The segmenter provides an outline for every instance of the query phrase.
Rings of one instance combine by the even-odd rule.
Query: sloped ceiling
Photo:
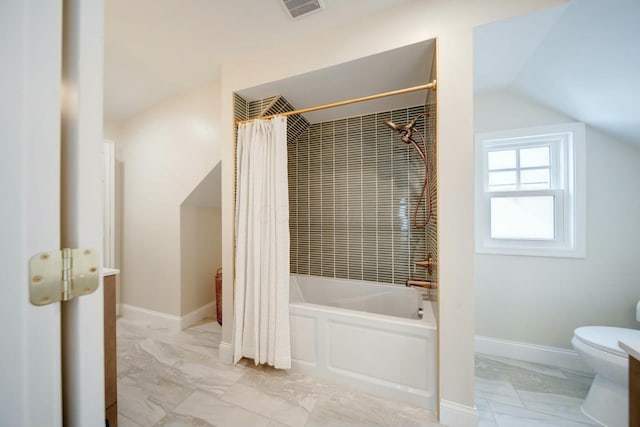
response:
[[[243,90],[237,93],[248,101],[260,99],[275,95],[283,95],[297,109],[341,101],[422,85],[429,82],[435,50],[435,40],[428,40],[422,42],[308,73],[290,78]],[[423,90],[402,95],[398,95],[304,114],[305,118],[311,123],[316,123],[410,106],[424,104],[427,92]]]
[[[491,24],[477,28],[474,36],[475,62],[474,76],[476,93],[504,89],[523,95],[626,142],[640,145],[640,24],[640,0],[573,0],[569,4]]]
[[[292,21],[280,0],[106,0],[105,5],[105,57],[104,61],[105,101],[104,110],[106,118],[114,120],[127,118],[169,97],[193,88],[215,81],[219,78],[221,63],[266,46],[352,22],[356,22],[363,16],[393,7],[398,7],[409,0],[325,0],[326,10]]]

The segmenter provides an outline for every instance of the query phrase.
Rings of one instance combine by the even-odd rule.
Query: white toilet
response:
[[[618,341],[625,341],[634,342],[640,341],[640,330],[613,327],[597,326],[588,326],[575,329],[572,341],[573,346],[583,361],[594,370],[596,376],[582,407],[583,412],[596,421],[608,427],[627,427],[629,414],[628,397],[628,356],[618,345]]]

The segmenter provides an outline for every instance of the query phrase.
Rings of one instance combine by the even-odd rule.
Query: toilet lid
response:
[[[575,337],[586,344],[600,349],[613,354],[626,357],[628,354],[619,347],[618,341],[636,341],[640,340],[640,330],[629,329],[625,328],[597,326],[578,327],[574,332]]]

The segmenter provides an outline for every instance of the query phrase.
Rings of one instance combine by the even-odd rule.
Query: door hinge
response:
[[[56,302],[65,301],[94,292],[99,287],[99,260],[97,251],[90,249],[63,249],[54,251],[40,253],[32,257],[29,262],[29,272],[30,300],[33,305],[46,305]]]

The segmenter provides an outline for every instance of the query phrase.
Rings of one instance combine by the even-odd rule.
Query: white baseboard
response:
[[[181,329],[183,330],[193,325],[204,318],[213,316],[216,310],[215,301],[213,301],[189,313],[181,318]]]
[[[180,317],[138,307],[126,304],[121,304],[121,312],[123,317],[146,323],[154,327],[163,328],[167,328],[173,331],[180,331],[181,323],[181,319]]]
[[[588,373],[592,373],[591,369],[583,362],[575,351],[561,348],[545,346],[496,338],[475,335],[475,352],[482,354],[504,357],[548,365],[560,368]]]
[[[116,304],[116,317],[118,317],[122,315],[122,307],[121,309],[122,304],[118,303],[120,304]]]
[[[223,342],[221,342],[219,346],[219,360],[224,363],[231,364],[233,363],[233,352],[231,343]]]
[[[441,399],[440,404],[440,423],[450,427],[477,427],[479,422],[478,415],[476,408],[474,407],[464,405],[454,402]]]
[[[154,327],[161,328],[167,328],[173,331],[179,331],[188,328],[202,319],[213,315],[215,311],[215,301],[203,306],[181,317],[138,307],[126,304],[119,304],[117,308],[117,312],[119,311],[122,316],[139,321],[144,322]]]

